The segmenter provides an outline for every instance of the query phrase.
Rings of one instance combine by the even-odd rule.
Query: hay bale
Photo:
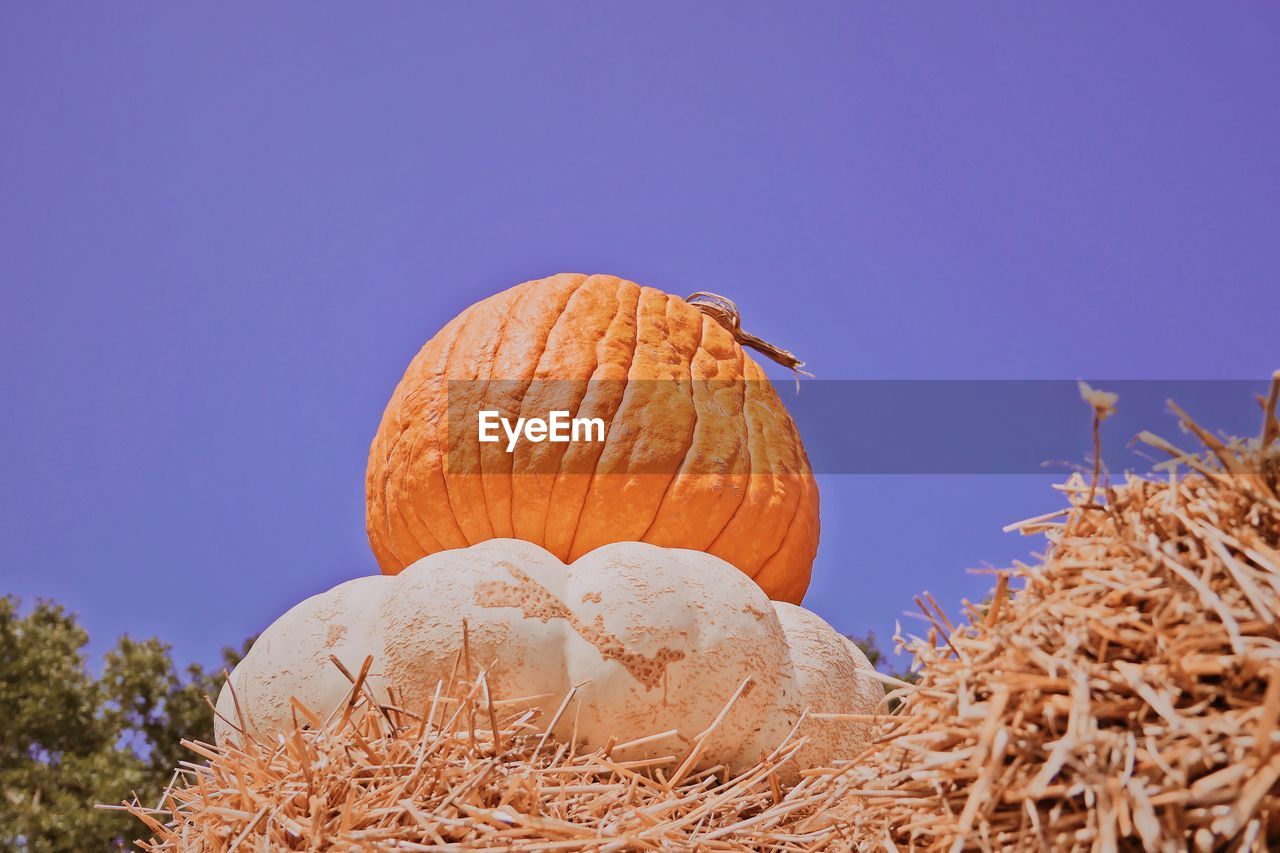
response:
[[[920,680],[854,776],[873,791],[845,807],[857,818],[860,837],[871,846],[946,849],[1106,850],[1129,846],[1151,850],[1268,849],[1280,840],[1280,447],[1275,409],[1280,383],[1278,373],[1265,406],[1262,439],[1221,441],[1172,407],[1207,450],[1193,455],[1145,432],[1139,439],[1168,456],[1158,482],[1131,476],[1114,488],[1075,475],[1063,487],[1069,508],[1013,526],[1025,533],[1046,533],[1051,544],[1041,564],[1002,572],[989,606],[969,606],[965,623],[954,628],[930,600],[920,602],[933,627],[928,638],[898,640],[914,653]],[[1083,388],[1099,422],[1112,403]]]
[[[794,787],[782,785],[778,769],[804,747],[805,739],[793,732],[755,767],[730,779],[719,766],[695,772],[692,759],[752,680],[748,678],[711,726],[695,739],[689,753],[642,760],[626,758],[637,747],[673,739],[674,732],[661,732],[585,753],[548,735],[562,714],[572,717],[576,708],[574,691],[565,696],[552,720],[539,721],[531,700],[500,700],[490,695],[484,672],[468,677],[469,662],[460,654],[457,678],[440,685],[431,704],[417,712],[378,703],[365,684],[372,658],[355,677],[345,706],[323,721],[297,702],[294,730],[270,743],[240,736],[241,746],[183,742],[208,763],[184,763],[180,779],[153,810],[137,802],[124,805],[154,834],[138,846],[151,851],[442,849],[574,850],[689,849],[742,850],[823,848],[844,842],[851,828],[835,806],[846,800],[844,770],[809,771]]]

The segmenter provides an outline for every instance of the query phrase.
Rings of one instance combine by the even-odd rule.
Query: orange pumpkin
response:
[[[394,574],[426,555],[499,537],[534,541],[567,563],[608,542],[636,541],[708,552],[746,572],[772,599],[799,603],[806,590],[818,540],[818,492],[798,432],[765,374],[739,343],[763,344],[738,330],[735,315],[718,302],[700,308],[677,297],[612,276],[563,274],[518,285],[467,308],[423,347],[396,388],[371,447],[366,483],[368,536],[383,573]],[[544,417],[555,408],[602,419],[608,426],[604,442],[523,443],[514,451],[477,440],[473,414],[486,407],[519,416]]]

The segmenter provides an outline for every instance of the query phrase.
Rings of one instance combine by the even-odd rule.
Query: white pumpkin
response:
[[[537,545],[520,540],[497,539],[424,557],[397,576],[371,576],[350,581],[296,605],[266,630],[230,677],[249,734],[260,739],[288,731],[292,724],[291,695],[324,717],[346,697],[350,684],[329,659],[333,654],[353,673],[369,655],[375,662],[368,683],[381,698],[392,684],[403,707],[423,708],[453,669],[466,622],[470,660],[487,670],[493,693],[506,698],[533,697],[548,721],[573,685],[581,708],[563,716],[555,734],[568,738],[575,724],[579,740],[592,748],[677,728],[679,735],[635,747],[627,759],[685,753],[749,675],[752,681],[705,744],[698,767],[724,764],[734,771],[749,767],[778,745],[805,711],[847,714],[878,713],[884,693],[864,655],[816,615],[791,604],[770,602],[756,584],[730,564],[703,552],[628,542],[605,545],[567,566]],[[809,739],[795,759],[800,768],[855,756],[871,732],[868,724],[841,720],[806,719],[798,732]],[[224,688],[217,704],[221,717],[238,720],[230,689]],[[216,733],[219,744],[234,739],[236,730],[219,719]]]

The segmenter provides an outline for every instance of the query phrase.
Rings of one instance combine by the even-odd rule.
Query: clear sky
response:
[[[558,271],[609,272],[681,294],[705,288],[735,297],[751,331],[799,352],[821,378],[1201,378],[1266,376],[1280,364],[1280,12],[1276,4],[868,4],[840,3],[2,3],[0,21],[0,592],[51,596],[80,612],[100,648],[121,632],[161,635],[186,659],[212,659],[217,647],[255,632],[300,598],[375,568],[362,527],[366,452],[387,398],[414,351],[462,307],[505,286]],[[823,538],[808,604],[843,630],[888,632],[915,592],[929,588],[951,608],[987,585],[964,568],[1026,556],[1038,543],[999,533],[1003,523],[1059,506],[1043,477],[823,476]]]

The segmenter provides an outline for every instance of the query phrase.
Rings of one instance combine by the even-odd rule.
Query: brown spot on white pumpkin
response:
[[[664,647],[651,656],[627,650],[623,642],[605,629],[603,616],[599,615],[589,624],[583,623],[563,601],[515,566],[508,564],[503,567],[516,579],[515,585],[497,581],[487,581],[476,584],[475,599],[478,606],[489,608],[518,607],[526,618],[536,618],[544,622],[557,618],[565,620],[577,633],[594,646],[605,659],[615,660],[625,668],[629,674],[650,690],[662,682],[668,665],[685,657],[682,651]]]
[[[582,603],[601,603],[602,599],[602,596],[600,592],[597,591],[584,593],[581,599]]]

